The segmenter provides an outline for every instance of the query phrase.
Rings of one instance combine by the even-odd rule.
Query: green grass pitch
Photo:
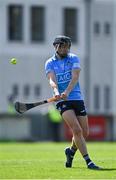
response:
[[[73,168],[65,168],[64,166],[65,158],[64,151],[65,147],[69,146],[71,144],[67,143],[49,143],[51,142],[45,143],[47,142],[41,143],[17,143],[14,142],[10,143],[0,143],[0,179],[6,179],[4,180],[11,179],[116,179],[116,143],[111,143],[107,142],[87,143],[87,148],[88,146],[89,153],[93,161],[98,165],[104,168],[104,169],[99,171],[95,170],[90,170],[86,168],[86,166],[85,162],[78,151],[76,154],[73,165]]]

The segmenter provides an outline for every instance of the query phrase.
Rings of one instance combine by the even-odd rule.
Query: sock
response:
[[[78,150],[73,147],[70,148],[70,149],[72,153],[73,156],[76,152]]]
[[[87,166],[91,161],[91,160],[88,154],[84,155],[83,158],[85,159]]]

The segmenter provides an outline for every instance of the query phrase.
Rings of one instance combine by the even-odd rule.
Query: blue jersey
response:
[[[55,55],[46,61],[45,66],[45,70],[47,75],[50,72],[54,72],[54,74],[55,74],[58,87],[59,92],[60,94],[65,91],[65,90],[68,86],[68,85],[71,80],[72,76],[72,70],[75,69],[80,69],[80,61],[79,59],[75,54],[69,53],[68,56],[63,59],[58,59]],[[83,100],[83,98],[80,88],[79,82],[77,82],[77,83],[70,93],[68,97],[68,100]]]

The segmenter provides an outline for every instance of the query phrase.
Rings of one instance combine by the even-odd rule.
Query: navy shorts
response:
[[[86,116],[87,114],[85,107],[84,102],[83,100],[71,100],[67,101],[62,101],[56,104],[56,107],[59,111],[62,116],[63,112],[67,111],[68,110],[74,110],[75,114],[78,116]]]

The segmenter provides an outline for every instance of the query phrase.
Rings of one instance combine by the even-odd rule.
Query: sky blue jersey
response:
[[[51,57],[51,58],[47,60],[45,64],[45,70],[47,75],[50,72],[54,72],[54,74],[55,74],[58,87],[58,88],[60,95],[63,91],[64,92],[68,85],[71,80],[72,76],[72,70],[74,69],[78,69],[82,68],[80,66],[80,61],[79,59],[75,54],[69,53],[68,56],[63,59],[58,59],[55,55]],[[83,100],[83,96],[81,92],[79,82],[77,82],[77,83],[70,93],[68,97],[68,100]]]

